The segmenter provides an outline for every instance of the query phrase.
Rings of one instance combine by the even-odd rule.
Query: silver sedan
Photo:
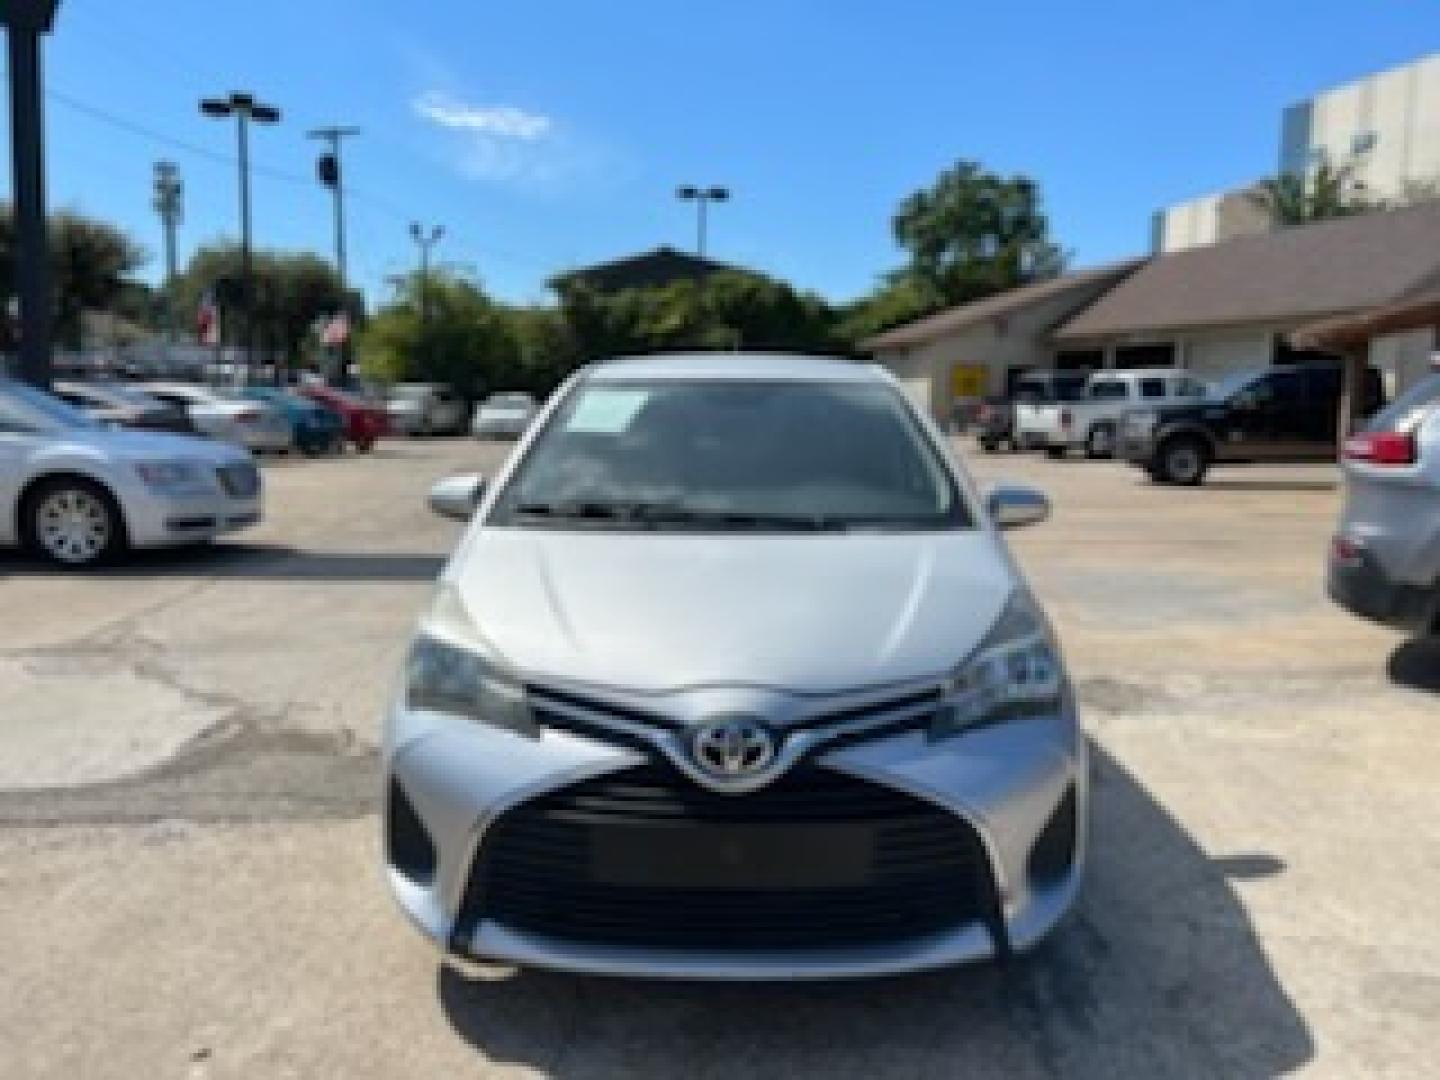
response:
[[[417,630],[384,735],[386,875],[401,908],[427,936],[461,956],[574,971],[709,978],[820,978],[881,975],[1001,956],[1033,947],[1074,904],[1085,860],[1086,754],[1056,639],[998,533],[1045,517],[1044,497],[1019,487],[978,494],[939,434],[880,369],[824,359],[732,356],[615,361],[585,370],[558,393],[492,485],[464,476],[438,485],[431,504],[470,523]]]
[[[113,559],[129,548],[159,547],[198,542],[257,523],[261,517],[261,480],[253,461],[245,450],[209,439],[107,428],[54,396],[16,382],[0,379],[0,545],[21,545],[65,567],[85,567]]]

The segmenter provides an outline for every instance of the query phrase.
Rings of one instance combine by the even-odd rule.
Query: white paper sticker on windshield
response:
[[[593,388],[585,392],[566,425],[566,431],[579,433],[616,434],[624,432],[648,398],[650,391],[639,389],[607,389]]]

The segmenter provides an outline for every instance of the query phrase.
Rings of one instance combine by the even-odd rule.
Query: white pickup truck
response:
[[[1086,372],[1044,370],[1027,372],[1015,382],[1011,394],[1014,405],[1014,447],[1023,450],[1043,449],[1048,445],[1047,436],[1053,418],[1063,406],[1079,401],[1085,392],[1088,376]]]
[[[1092,375],[1077,400],[1056,402],[1039,408],[1034,423],[1041,433],[1040,441],[1049,457],[1059,458],[1067,456],[1071,450],[1082,450],[1088,458],[1113,457],[1121,416],[1130,410],[1179,404],[1205,397],[1207,384],[1187,372],[1172,368],[1098,371]]]

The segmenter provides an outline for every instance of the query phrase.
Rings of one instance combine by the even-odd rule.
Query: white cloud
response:
[[[522,142],[536,142],[544,139],[552,132],[553,122],[549,117],[507,105],[477,105],[464,102],[439,91],[431,91],[416,98],[412,104],[414,111],[423,118],[445,128],[473,132],[492,140],[514,140]]]

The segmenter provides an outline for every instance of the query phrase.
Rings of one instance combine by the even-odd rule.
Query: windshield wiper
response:
[[[743,530],[822,531],[846,528],[846,521],[823,515],[711,510],[691,508],[678,503],[652,502],[613,502],[578,500],[558,503],[526,503],[518,506],[514,512],[520,517],[545,520],[635,524],[653,528],[673,526]]]

